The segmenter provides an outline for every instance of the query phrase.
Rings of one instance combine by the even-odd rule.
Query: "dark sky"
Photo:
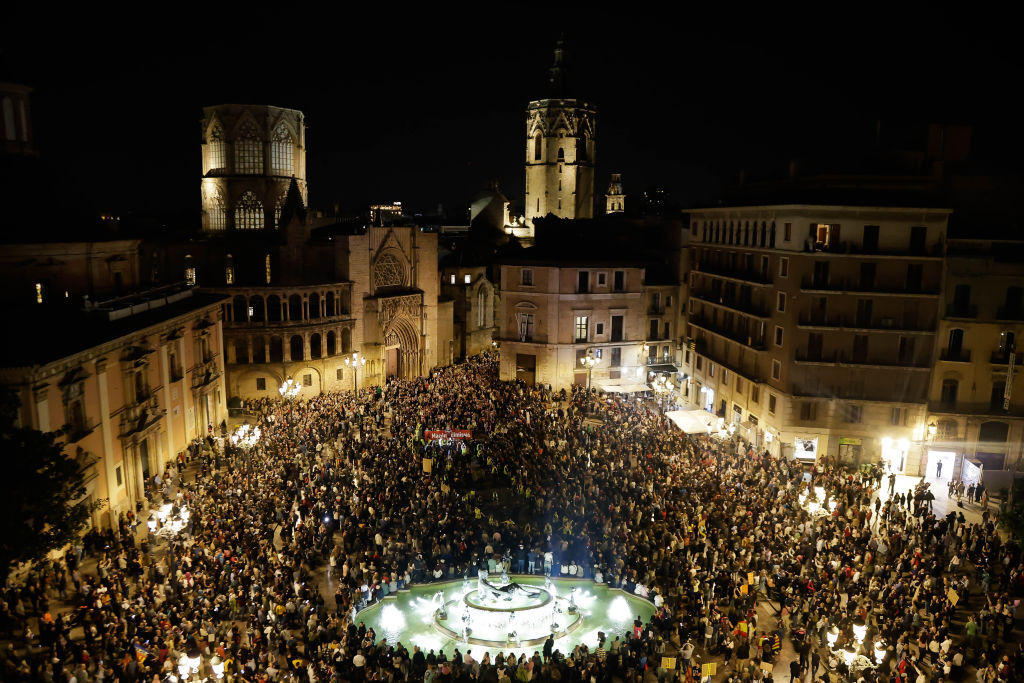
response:
[[[0,78],[24,81],[37,88],[34,103],[38,145],[70,184],[69,194],[111,211],[198,212],[200,160],[198,120],[203,105],[234,101],[299,108],[307,114],[309,196],[314,207],[400,199],[419,210],[463,205],[493,177],[512,198],[523,195],[524,109],[529,100],[544,96],[553,40],[564,30],[571,55],[570,90],[598,106],[598,192],[612,171],[623,172],[627,195],[659,183],[685,204],[709,201],[739,166],[778,166],[803,150],[858,145],[878,117],[897,123],[938,120],[976,123],[976,152],[991,159],[1015,157],[1022,144],[1013,117],[1018,75],[1010,23],[962,5],[956,14],[917,7],[893,14],[894,3],[842,12],[820,5],[808,10],[778,10],[779,3],[761,3],[756,11],[721,2],[719,10],[619,2],[622,11],[574,3],[572,13],[535,5],[492,3],[444,11],[388,9],[313,13],[312,4],[284,3],[273,8],[189,11],[181,16],[141,16],[134,23],[86,13],[26,17],[19,32],[0,49]],[[421,3],[419,7],[444,8],[444,3]]]

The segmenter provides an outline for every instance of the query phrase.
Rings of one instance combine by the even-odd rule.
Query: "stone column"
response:
[[[106,368],[106,359],[98,359],[95,364],[95,368],[97,376],[100,412],[100,420],[103,448],[102,458],[103,462],[103,469],[106,479],[107,489],[109,524],[116,525],[117,515],[121,496],[116,479],[115,457],[110,416],[110,404]]]

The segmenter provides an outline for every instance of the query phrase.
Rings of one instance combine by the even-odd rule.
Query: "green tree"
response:
[[[8,388],[0,387],[0,509],[3,531],[0,535],[0,586],[19,563],[37,560],[75,540],[86,525],[92,512],[103,503],[90,503],[84,500],[85,490],[78,460],[65,455],[61,444],[57,442],[58,433],[19,427],[15,421],[20,402],[16,394]]]

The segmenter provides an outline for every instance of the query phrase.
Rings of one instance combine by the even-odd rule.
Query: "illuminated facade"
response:
[[[1024,333],[1024,304],[1022,270],[1024,262],[1024,242],[975,239],[954,239],[948,245],[935,366],[929,391],[927,423],[932,426],[927,435],[927,465],[922,461],[922,474],[935,475],[939,460],[945,460],[944,469],[958,477],[965,459],[984,466],[985,471],[1020,468],[1024,438],[1024,384],[1020,375],[1024,358],[1018,343]]]
[[[924,432],[930,378],[942,292],[944,247],[949,209],[785,205],[700,209],[691,212],[691,265],[687,336],[694,341],[692,404],[747,429],[752,443],[808,460],[829,456],[847,464],[884,460],[894,471],[917,474],[922,450],[915,447]]]
[[[88,500],[108,502],[94,513],[91,524],[98,527],[116,526],[119,514],[147,505],[146,492],[153,487],[153,479],[195,439],[205,437],[210,426],[217,427],[227,417],[220,298],[178,286],[137,292],[130,296],[96,301],[84,309],[61,301],[39,305],[29,304],[24,321],[34,321],[18,339],[21,346],[4,354],[0,382],[16,391],[20,401],[19,424],[46,432],[55,430],[66,454],[79,462]]]
[[[204,108],[201,122],[202,142],[202,168],[201,197],[203,213],[203,230],[208,232],[281,230],[280,217],[291,179],[295,179],[304,202],[308,201],[306,185],[305,126],[303,114],[299,111],[264,105],[240,105],[228,104]]]

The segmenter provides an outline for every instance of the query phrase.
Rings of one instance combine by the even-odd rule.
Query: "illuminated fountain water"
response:
[[[463,591],[453,599],[436,604],[433,621],[434,627],[449,637],[465,643],[496,647],[511,645],[523,646],[541,644],[551,635],[559,638],[578,628],[582,623],[582,616],[576,604],[574,588],[568,598],[559,596],[553,584],[547,582],[544,587],[514,583],[503,573],[497,582],[490,582],[485,572],[481,572],[475,587],[468,581],[463,582]]]

